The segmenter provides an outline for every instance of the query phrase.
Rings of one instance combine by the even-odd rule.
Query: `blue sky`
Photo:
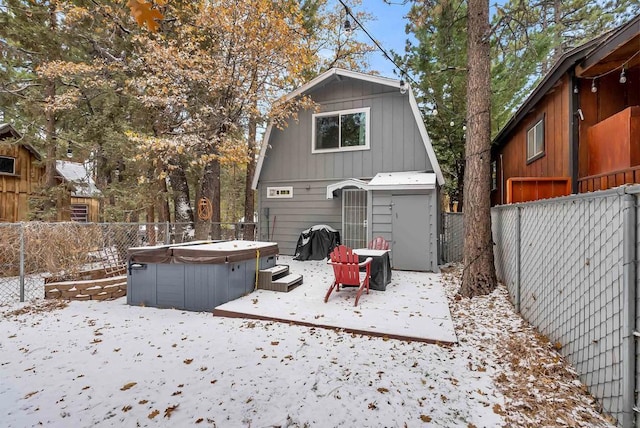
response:
[[[395,0],[395,4],[390,5],[381,0],[363,0],[362,5],[357,8],[357,10],[363,10],[373,15],[374,20],[364,24],[370,34],[377,39],[380,45],[389,52],[394,51],[400,54],[404,54],[404,48],[407,37],[405,33],[405,28],[407,21],[405,17],[410,9],[410,4],[402,5],[402,0]],[[391,62],[385,58],[381,52],[377,51],[371,57],[371,68],[386,77],[398,77],[393,73],[395,68]],[[357,31],[357,38],[368,41],[367,36],[361,31]]]

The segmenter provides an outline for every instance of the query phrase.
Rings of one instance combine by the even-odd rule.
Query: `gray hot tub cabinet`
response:
[[[211,311],[217,306],[238,298],[253,291],[255,287],[256,262],[260,270],[275,266],[278,248],[276,243],[245,241],[223,241],[223,242],[130,248],[128,252],[127,303],[131,305],[140,305],[164,308],[173,308],[194,311]]]

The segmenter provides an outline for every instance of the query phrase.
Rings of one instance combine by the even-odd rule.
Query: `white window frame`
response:
[[[312,154],[350,151],[355,151],[370,150],[370,107],[364,107],[366,108],[349,109],[313,114],[312,117],[312,137],[311,142],[312,150]],[[316,118],[320,117],[335,116],[340,116],[350,114],[354,114],[356,113],[365,113],[365,145],[342,147],[327,149],[316,149]],[[341,120],[339,120],[339,144],[341,145],[342,141],[341,132]]]
[[[494,160],[491,163],[491,191],[493,191],[497,190],[497,162],[498,161]]]
[[[293,186],[280,186],[278,187],[267,187],[267,199],[286,199],[293,198]]]
[[[531,162],[543,156],[545,152],[545,117],[544,115],[535,122],[533,126],[528,129],[526,134],[527,152],[527,162]],[[536,147],[536,143],[537,137],[540,132],[542,133],[542,142],[541,147]]]
[[[12,160],[13,162],[13,168],[12,172],[8,172],[0,171],[0,175],[1,174],[15,175],[16,167],[16,158],[8,156],[0,156],[0,158]]]

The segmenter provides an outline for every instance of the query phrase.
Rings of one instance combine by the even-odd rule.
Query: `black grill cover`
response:
[[[331,252],[336,246],[340,245],[340,235],[338,231],[326,225],[317,225],[305,230],[301,233],[297,242],[294,259],[302,261],[309,260],[322,260],[328,258]]]

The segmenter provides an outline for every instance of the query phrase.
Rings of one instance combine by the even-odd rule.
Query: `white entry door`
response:
[[[343,204],[342,215],[342,243],[351,248],[366,248],[367,244],[367,191],[359,189],[344,189],[342,192],[342,200]]]

